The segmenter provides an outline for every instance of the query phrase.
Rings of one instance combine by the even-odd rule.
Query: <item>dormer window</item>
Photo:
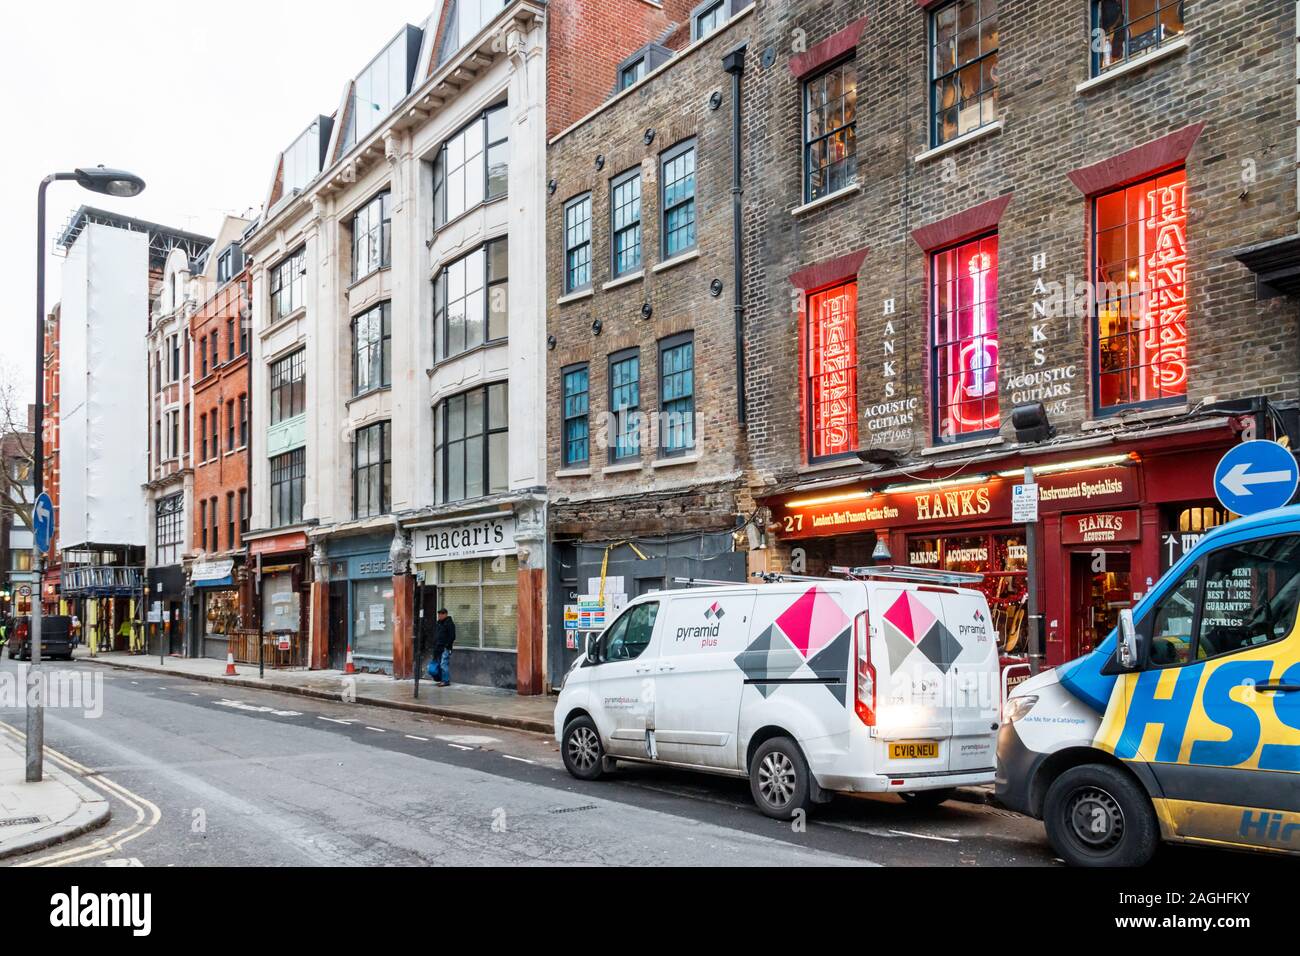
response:
[[[646,70],[646,62],[645,57],[641,56],[628,65],[620,69],[618,80],[618,90],[621,91],[633,85],[645,76]]]
[[[727,19],[727,0],[712,0],[696,7],[692,15],[692,40],[697,41],[707,36],[718,29]]]
[[[356,78],[350,98],[344,147],[345,151],[368,136],[408,94],[416,65],[422,33],[418,28],[408,25]]]

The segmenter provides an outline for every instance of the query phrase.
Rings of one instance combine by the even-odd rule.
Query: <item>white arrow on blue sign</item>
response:
[[[32,511],[34,537],[37,550],[42,554],[48,555],[51,547],[54,533],[54,510],[52,502],[48,494],[42,493],[36,500]]]
[[[1260,440],[1242,443],[1230,450],[1221,460],[1216,469],[1214,482],[1216,495],[1225,508],[1238,515],[1247,516],[1287,505],[1295,494],[1300,478],[1300,470],[1291,451],[1277,442]]]

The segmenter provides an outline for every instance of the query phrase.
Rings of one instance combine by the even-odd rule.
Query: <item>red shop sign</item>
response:
[[[907,527],[922,529],[934,526],[959,527],[985,521],[1010,521],[1012,488],[1019,480],[1010,478],[996,478],[964,485],[937,486],[935,490],[913,491],[889,494],[869,494],[863,489],[794,496],[773,509],[783,538],[802,538],[830,536],[884,528]],[[1040,511],[1053,514],[1087,505],[1113,506],[1137,502],[1137,471],[1133,468],[1111,467],[1039,477]]]
[[[1062,518],[1062,543],[1067,545],[1096,544],[1137,541],[1140,537],[1140,514],[1137,509],[1123,511],[1069,515]]]
[[[296,532],[252,541],[249,546],[250,554],[254,555],[306,550],[308,544],[306,534],[302,532]]]
[[[856,314],[857,284],[854,282],[810,296],[808,307],[809,336],[807,357],[810,395],[811,423],[811,456],[815,459],[848,453],[857,447],[857,387]]]

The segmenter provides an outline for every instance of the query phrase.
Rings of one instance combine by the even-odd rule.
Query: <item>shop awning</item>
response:
[[[1260,300],[1300,294],[1300,234],[1264,243],[1235,251],[1233,255],[1253,272],[1256,278],[1257,296]]]
[[[234,563],[232,559],[194,563],[191,572],[191,582],[194,587],[230,587],[233,583],[233,571]]]

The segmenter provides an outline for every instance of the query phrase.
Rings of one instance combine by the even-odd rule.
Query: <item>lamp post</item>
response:
[[[51,174],[42,180],[39,187],[37,218],[35,406],[39,417],[33,441],[34,499],[43,493],[43,469],[44,377],[46,193],[52,182],[74,181],[89,191],[122,198],[135,197],[146,187],[142,178],[128,172],[98,166]],[[26,739],[26,781],[41,782],[43,775],[43,739],[44,733],[43,692],[40,680],[42,593],[45,556],[33,545],[33,563],[36,569],[38,588],[31,606],[31,664],[27,676]]]

